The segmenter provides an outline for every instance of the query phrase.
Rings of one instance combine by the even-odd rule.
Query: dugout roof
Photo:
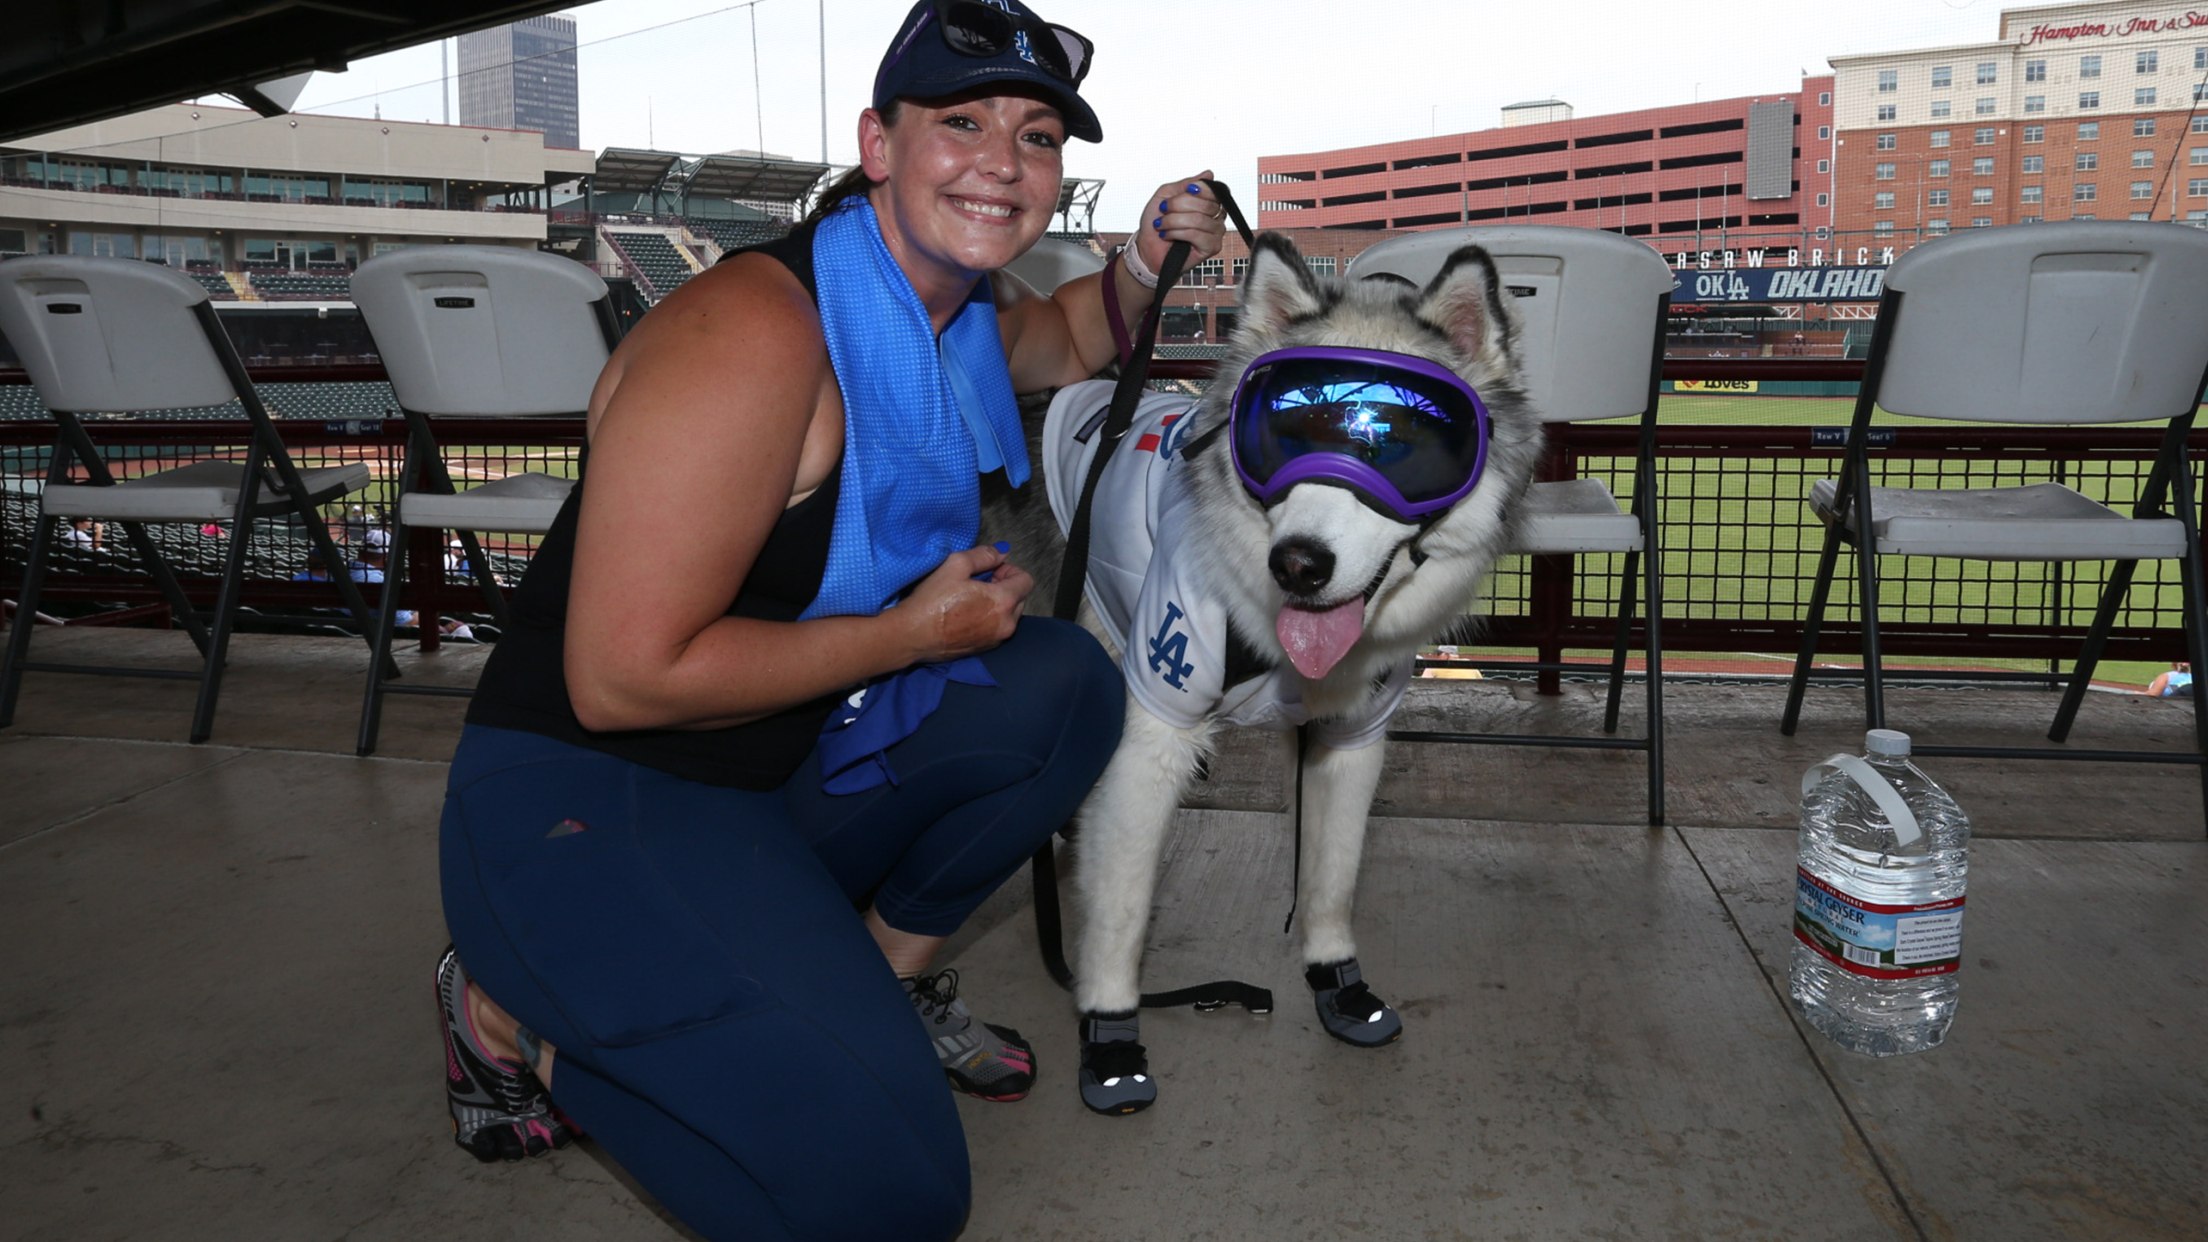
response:
[[[235,94],[266,114],[283,111],[277,102],[258,96],[257,86],[313,70],[341,70],[352,60],[572,7],[554,0],[256,0],[248,4],[234,0],[27,0],[6,5],[7,38],[0,38],[0,141],[114,117],[206,94]]]

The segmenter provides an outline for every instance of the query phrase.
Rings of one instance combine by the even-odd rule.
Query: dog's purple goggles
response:
[[[1299,482],[1322,481],[1346,487],[1382,511],[1406,521],[1418,521],[1453,504],[1471,491],[1480,477],[1489,439],[1489,415],[1478,395],[1456,374],[1425,359],[1391,352],[1352,348],[1310,347],[1275,351],[1256,358],[1237,383],[1229,419],[1234,465],[1246,489],[1265,506],[1275,503]]]

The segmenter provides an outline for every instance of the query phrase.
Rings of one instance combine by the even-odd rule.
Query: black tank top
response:
[[[533,732],[706,784],[768,790],[781,785],[812,750],[822,723],[840,691],[752,722],[724,729],[590,732],[574,716],[564,675],[565,618],[583,484],[579,481],[534,556],[511,602],[511,623],[487,661],[467,717],[468,723]],[[840,467],[810,496],[781,514],[727,614],[773,621],[794,621],[817,593],[823,576],[840,486]],[[812,227],[808,224],[773,242],[752,248],[785,264],[817,303],[817,287],[811,260]]]

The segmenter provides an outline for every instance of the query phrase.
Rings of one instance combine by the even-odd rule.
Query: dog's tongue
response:
[[[1275,623],[1277,636],[1290,661],[1303,677],[1313,680],[1321,679],[1334,667],[1361,635],[1365,600],[1359,596],[1327,609],[1307,609],[1291,605],[1282,608]]]

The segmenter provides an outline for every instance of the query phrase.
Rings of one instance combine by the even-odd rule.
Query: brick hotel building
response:
[[[1811,245],[1823,239],[1832,222],[1827,180],[1833,98],[1832,78],[1812,76],[1795,91],[1580,118],[1561,100],[1507,106],[1501,128],[1297,155],[1260,156],[1260,228],[1423,229],[1472,224],[1527,223],[1597,227],[1646,238],[1667,252],[1723,249],[1749,237],[1769,245]]]
[[[1834,229],[1842,235],[1893,244],[1896,249],[1961,228],[2086,218],[2208,223],[2208,12],[2178,4],[2090,3],[2003,11],[1996,42],[1833,58],[1837,141],[1833,154]]]

